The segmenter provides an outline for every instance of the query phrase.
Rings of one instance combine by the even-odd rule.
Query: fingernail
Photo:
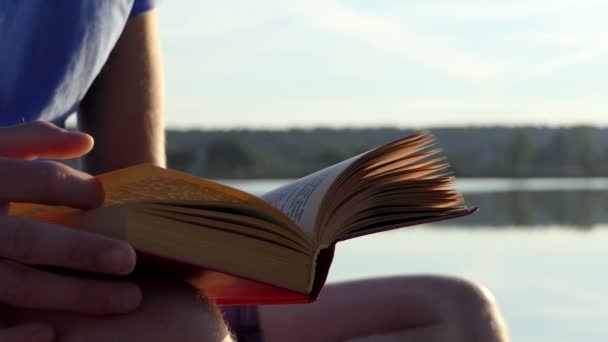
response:
[[[67,134],[84,134],[86,133],[82,133],[76,130],[68,129],[61,127],[56,127],[61,130],[62,133]]]
[[[54,333],[50,328],[46,327],[41,327],[33,332],[31,336],[31,341],[38,342],[49,342],[54,340]]]
[[[141,302],[142,296],[141,290],[135,286],[124,286],[123,288],[113,293],[110,299],[110,303],[113,309],[118,312],[125,312],[133,310],[137,308]]]
[[[101,257],[101,263],[105,270],[115,273],[121,274],[125,274],[129,273],[132,269],[131,261],[132,255],[131,251],[126,248],[122,247],[114,247],[109,250],[103,253]]]

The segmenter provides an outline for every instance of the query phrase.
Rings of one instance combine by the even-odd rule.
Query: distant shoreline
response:
[[[251,179],[298,178],[414,132],[412,129],[385,128],[359,128],[337,129],[319,128],[315,129],[293,129],[284,131],[254,130],[211,130],[167,131],[168,166],[207,178]],[[608,128],[577,126],[556,128],[524,126],[520,127],[498,127],[431,128],[449,162],[453,173],[460,178],[472,177],[479,178],[529,178],[562,177],[575,178],[600,177],[608,174]]]

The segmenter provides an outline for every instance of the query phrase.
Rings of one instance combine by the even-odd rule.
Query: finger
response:
[[[54,340],[55,336],[54,332],[50,326],[36,323],[31,323],[13,327],[0,329],[0,342],[50,342]]]
[[[57,266],[65,268],[90,272],[123,275],[131,273],[136,265],[136,256],[132,247],[124,241],[116,240],[93,234],[36,221],[9,216],[0,216],[0,257],[20,262],[24,264]]]
[[[45,310],[57,310],[99,315],[125,313],[135,309],[139,306],[142,296],[141,291],[135,284],[124,282],[114,282],[64,276],[46,272],[8,260],[1,260],[0,265],[0,302],[18,307]]]
[[[78,132],[71,132],[60,128],[50,123],[41,121],[37,121],[21,125],[8,127],[0,127],[0,156],[8,158],[23,159],[32,159],[42,157],[46,158],[61,159],[75,158],[83,155],[89,152],[93,146],[93,138],[86,134]]]
[[[62,205],[85,209],[96,207],[103,203],[104,195],[102,187],[95,178],[87,174],[77,171],[57,162],[45,161],[26,161],[0,158],[0,202],[25,202],[45,204]]]

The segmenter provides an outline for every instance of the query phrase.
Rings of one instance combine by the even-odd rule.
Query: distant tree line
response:
[[[296,129],[280,131],[246,130],[219,131],[215,130],[167,131],[168,162],[170,167],[208,178],[290,178],[303,176],[411,133],[413,130],[388,128],[366,129]],[[608,175],[608,129],[586,126],[562,128],[534,127],[492,127],[436,128],[430,130],[437,138],[452,166],[452,171],[459,177],[587,177]]]

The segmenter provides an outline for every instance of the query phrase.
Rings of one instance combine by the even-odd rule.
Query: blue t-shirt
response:
[[[62,126],[68,115],[77,111],[82,99],[105,63],[124,28],[128,18],[143,13],[153,7],[153,0],[0,0],[0,127],[37,120],[51,121]]]

